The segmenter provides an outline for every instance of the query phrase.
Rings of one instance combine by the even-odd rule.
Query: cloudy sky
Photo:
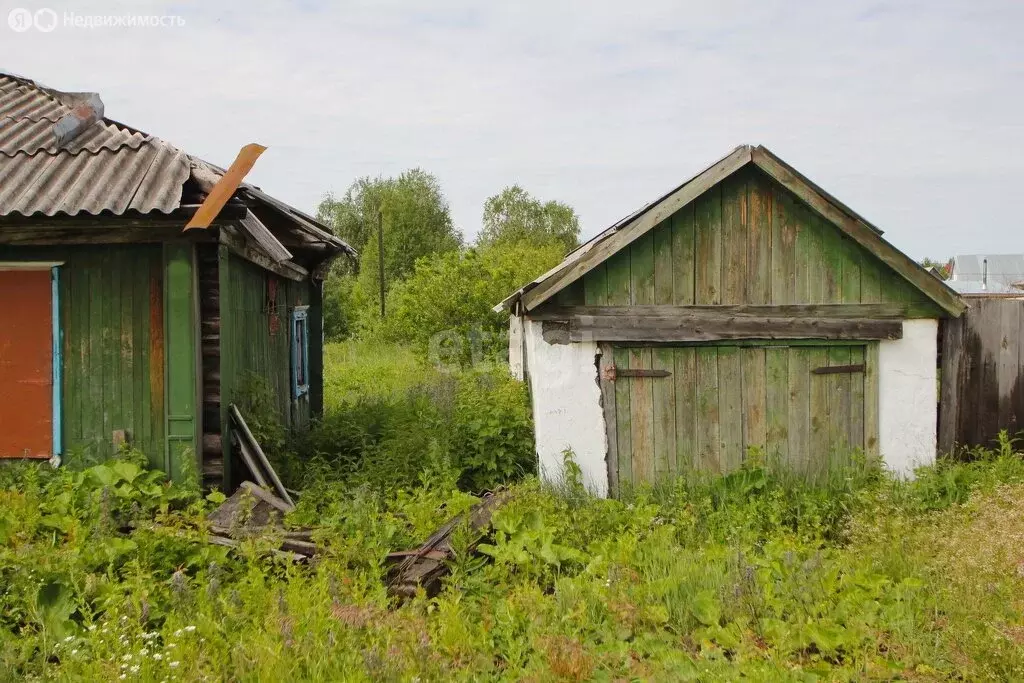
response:
[[[588,237],[743,143],[764,144],[880,227],[895,245],[916,258],[974,252],[1024,252],[1024,211],[1018,205],[1024,180],[1024,3],[1018,1],[826,2],[617,0],[482,2],[433,1],[153,2],[0,0],[0,67],[60,89],[99,91],[110,117],[150,132],[212,162],[227,166],[244,143],[256,141],[269,147],[249,178],[268,192],[311,212],[326,191],[342,192],[358,175],[392,174],[417,165],[439,176],[459,228],[469,237],[477,232],[483,201],[507,184],[519,183],[541,198],[566,201],[577,209]],[[161,14],[181,17],[185,25],[159,28],[79,28],[64,24],[66,11],[84,15]],[[15,32],[3,21],[14,8],[55,10],[60,18],[56,30]]]

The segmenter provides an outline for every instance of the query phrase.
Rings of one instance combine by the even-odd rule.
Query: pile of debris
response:
[[[207,517],[210,524],[209,542],[219,545],[237,547],[242,540],[270,535],[280,536],[281,540],[277,553],[296,561],[305,561],[316,554],[317,548],[312,539],[312,529],[286,530],[282,523],[284,515],[293,510],[295,506],[249,481],[244,481],[237,491]]]
[[[245,481],[234,494],[209,515],[210,531],[209,542],[235,548],[245,539],[271,537],[279,541],[276,553],[295,561],[304,562],[315,556],[319,550],[312,539],[313,529],[286,530],[283,523],[284,516],[296,508],[289,491],[285,488],[249,429],[236,406],[230,405],[230,415],[235,424],[234,437],[243,461],[256,482]],[[473,549],[488,537],[494,512],[511,498],[507,490],[481,495],[481,500],[466,513],[449,520],[416,549],[389,553],[386,558],[389,592],[400,599],[409,599],[421,588],[429,595],[436,595],[440,591],[442,578],[449,572],[449,563],[456,555],[451,543],[454,532],[464,524],[468,524],[472,537],[469,548]]]
[[[435,595],[440,591],[442,578],[449,572],[448,562],[454,559],[454,551],[451,544],[452,535],[462,524],[467,522],[474,536],[469,549],[473,549],[489,535],[492,516],[497,509],[509,501],[510,495],[508,491],[483,494],[480,502],[464,515],[457,516],[442,526],[419,547],[412,550],[393,552],[387,556],[389,585],[390,592],[397,597],[404,599],[413,597],[419,588],[423,588],[429,597]]]

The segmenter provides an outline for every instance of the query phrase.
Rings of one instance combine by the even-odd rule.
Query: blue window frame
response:
[[[291,319],[291,332],[292,384],[292,395],[295,400],[309,392],[309,378],[308,307],[302,306],[293,308]]]

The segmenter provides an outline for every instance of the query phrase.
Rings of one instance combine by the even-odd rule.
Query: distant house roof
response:
[[[1009,287],[1018,283],[1024,282],[1024,254],[978,254],[976,255],[958,255],[953,258],[953,266],[950,278],[950,284],[957,281],[965,281],[988,282],[990,292],[995,283]]]
[[[163,140],[105,117],[97,120],[64,145],[58,144],[54,129],[58,122],[74,113],[95,94],[58,91],[17,75],[0,72],[0,216],[124,214],[130,212],[168,214],[183,206],[183,198],[194,200],[197,194],[195,178],[218,179],[225,170],[186,153]],[[242,183],[235,194],[286,218],[312,238],[334,249],[354,255],[355,251],[318,220],[246,183]]]
[[[883,238],[880,230],[763,146],[741,145],[728,155],[653,202],[617,222],[567,255],[563,262],[513,293],[493,308],[497,311],[507,309],[531,311],[619,251],[651,230],[665,219],[715,185],[748,165],[756,166],[817,211],[855,242],[881,261],[948,313],[959,316],[966,304],[950,288]]]
[[[1024,297],[1024,290],[1010,286],[994,281],[990,281],[986,283],[980,280],[947,280],[946,284],[950,286],[956,292],[963,295],[1000,295],[1013,294]]]

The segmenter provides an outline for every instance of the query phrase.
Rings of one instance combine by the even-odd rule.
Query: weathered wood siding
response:
[[[994,446],[1000,430],[1005,429],[1013,437],[1024,429],[1024,351],[1021,346],[1024,335],[1024,300],[992,298],[971,298],[966,312],[959,318],[944,321],[940,380],[941,392],[939,423],[939,451],[945,453],[952,453],[963,447]]]
[[[311,305],[311,283],[294,281],[279,277],[235,255],[222,245],[219,256],[220,352],[221,407],[225,451],[229,443],[227,431],[231,428],[225,414],[230,403],[242,404],[251,385],[250,377],[259,377],[269,386],[282,421],[287,427],[298,427],[307,423],[311,415],[311,400],[318,372],[323,373],[312,360],[322,356],[320,331],[311,322],[319,316],[319,310],[310,309],[310,393],[296,400],[292,398],[290,321],[292,309],[298,305]]]
[[[62,334],[63,378],[62,432],[65,452],[72,459],[85,450],[91,457],[103,457],[113,452],[112,434],[125,429],[133,445],[146,453],[153,467],[165,468],[164,409],[164,312],[162,251],[160,245],[112,246],[39,247],[0,247],[0,261],[64,261],[60,278],[60,310]]]
[[[913,305],[911,317],[941,317],[937,307],[909,283],[838,230],[834,225],[756,168],[745,168],[718,184],[552,299],[552,305],[645,305],[650,304],[705,305],[733,304],[906,303]]]
[[[738,468],[754,449],[769,459],[809,473],[821,472],[835,457],[845,457],[854,449],[876,452],[878,435],[877,341],[864,344],[793,345],[736,345],[718,344],[666,347],[630,347],[602,345],[604,355],[613,359],[616,371],[631,370],[668,371],[668,377],[607,377],[608,360],[602,360],[602,385],[609,430],[609,479],[612,487],[654,482],[694,470],[724,473]],[[850,372],[822,373],[821,368],[841,369],[853,365],[864,369]]]

